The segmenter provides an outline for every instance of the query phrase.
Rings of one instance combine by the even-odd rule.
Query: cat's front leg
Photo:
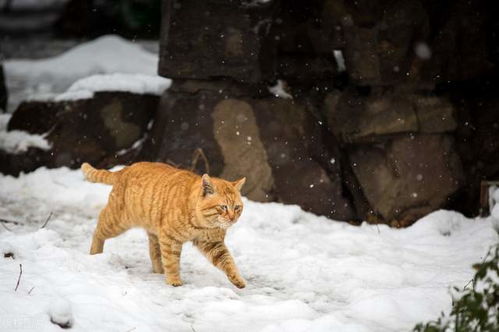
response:
[[[175,287],[183,285],[180,275],[180,258],[182,246],[182,243],[171,236],[164,233],[159,236],[160,249],[161,253],[161,259],[163,266],[167,283]]]
[[[246,284],[245,280],[241,276],[229,251],[225,245],[223,241],[217,241],[213,242],[207,241],[194,241],[194,245],[211,261],[213,265],[224,271],[228,278],[236,287],[240,288],[244,288]]]

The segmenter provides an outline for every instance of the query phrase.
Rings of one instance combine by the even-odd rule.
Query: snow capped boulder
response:
[[[159,100],[158,95],[170,85],[168,80],[155,76],[114,74],[94,76],[78,81],[63,94],[49,97],[44,100],[23,102],[12,116],[7,130],[22,130],[30,133],[43,135],[51,145],[50,149],[45,151],[38,166],[58,167],[65,166],[76,168],[85,160],[101,167],[108,167],[118,164],[132,162],[137,155],[151,125]],[[9,169],[1,169],[4,173],[15,174],[26,170],[20,165],[11,162]]]

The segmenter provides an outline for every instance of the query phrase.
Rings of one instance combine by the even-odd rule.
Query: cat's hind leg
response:
[[[90,255],[98,254],[103,252],[104,244],[105,240],[119,235],[129,229],[129,227],[119,223],[119,219],[114,215],[112,211],[108,204],[100,213],[96,229],[95,229],[90,250]]]
[[[148,232],[149,244],[149,252],[153,270],[154,273],[164,273],[164,270],[161,258],[161,253],[160,248],[159,241],[157,236],[153,234]]]

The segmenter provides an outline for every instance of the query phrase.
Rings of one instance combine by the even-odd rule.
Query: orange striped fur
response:
[[[182,285],[179,268],[180,258],[183,243],[190,241],[217,267],[224,271],[231,282],[239,288],[245,287],[245,281],[240,275],[232,257],[224,243],[227,228],[237,221],[243,208],[239,189],[244,185],[245,178],[232,182],[217,178],[212,178],[205,174],[201,177],[189,171],[183,170],[161,163],[139,162],[116,172],[95,169],[87,163],[82,164],[81,168],[87,180],[113,185],[106,207],[100,213],[98,223],[93,236],[90,254],[102,253],[105,240],[119,235],[132,227],[142,227],[147,231],[149,242],[149,251],[154,273],[165,273],[167,283],[174,286]]]

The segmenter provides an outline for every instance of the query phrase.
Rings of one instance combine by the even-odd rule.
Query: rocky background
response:
[[[9,128],[41,133],[51,128],[52,151],[31,151],[15,156],[0,152],[1,171],[13,174],[31,170],[41,165],[78,167],[81,161],[89,161],[101,167],[141,160],[156,160],[230,179],[246,176],[245,196],[258,201],[276,201],[299,205],[306,210],[335,219],[358,223],[363,220],[399,227],[409,225],[425,214],[441,208],[455,209],[469,215],[478,214],[480,180],[499,178],[499,109],[498,43],[499,23],[489,1],[371,0],[223,1],[168,0],[163,2],[158,74],[173,79],[173,85],[161,98],[113,93],[99,93],[90,101],[44,105],[28,102],[21,104],[9,124]],[[48,112],[42,124],[29,113],[36,109]],[[121,153],[138,140],[143,143]],[[90,126],[92,131],[87,137],[82,134]],[[120,121],[105,121],[111,117]]]

